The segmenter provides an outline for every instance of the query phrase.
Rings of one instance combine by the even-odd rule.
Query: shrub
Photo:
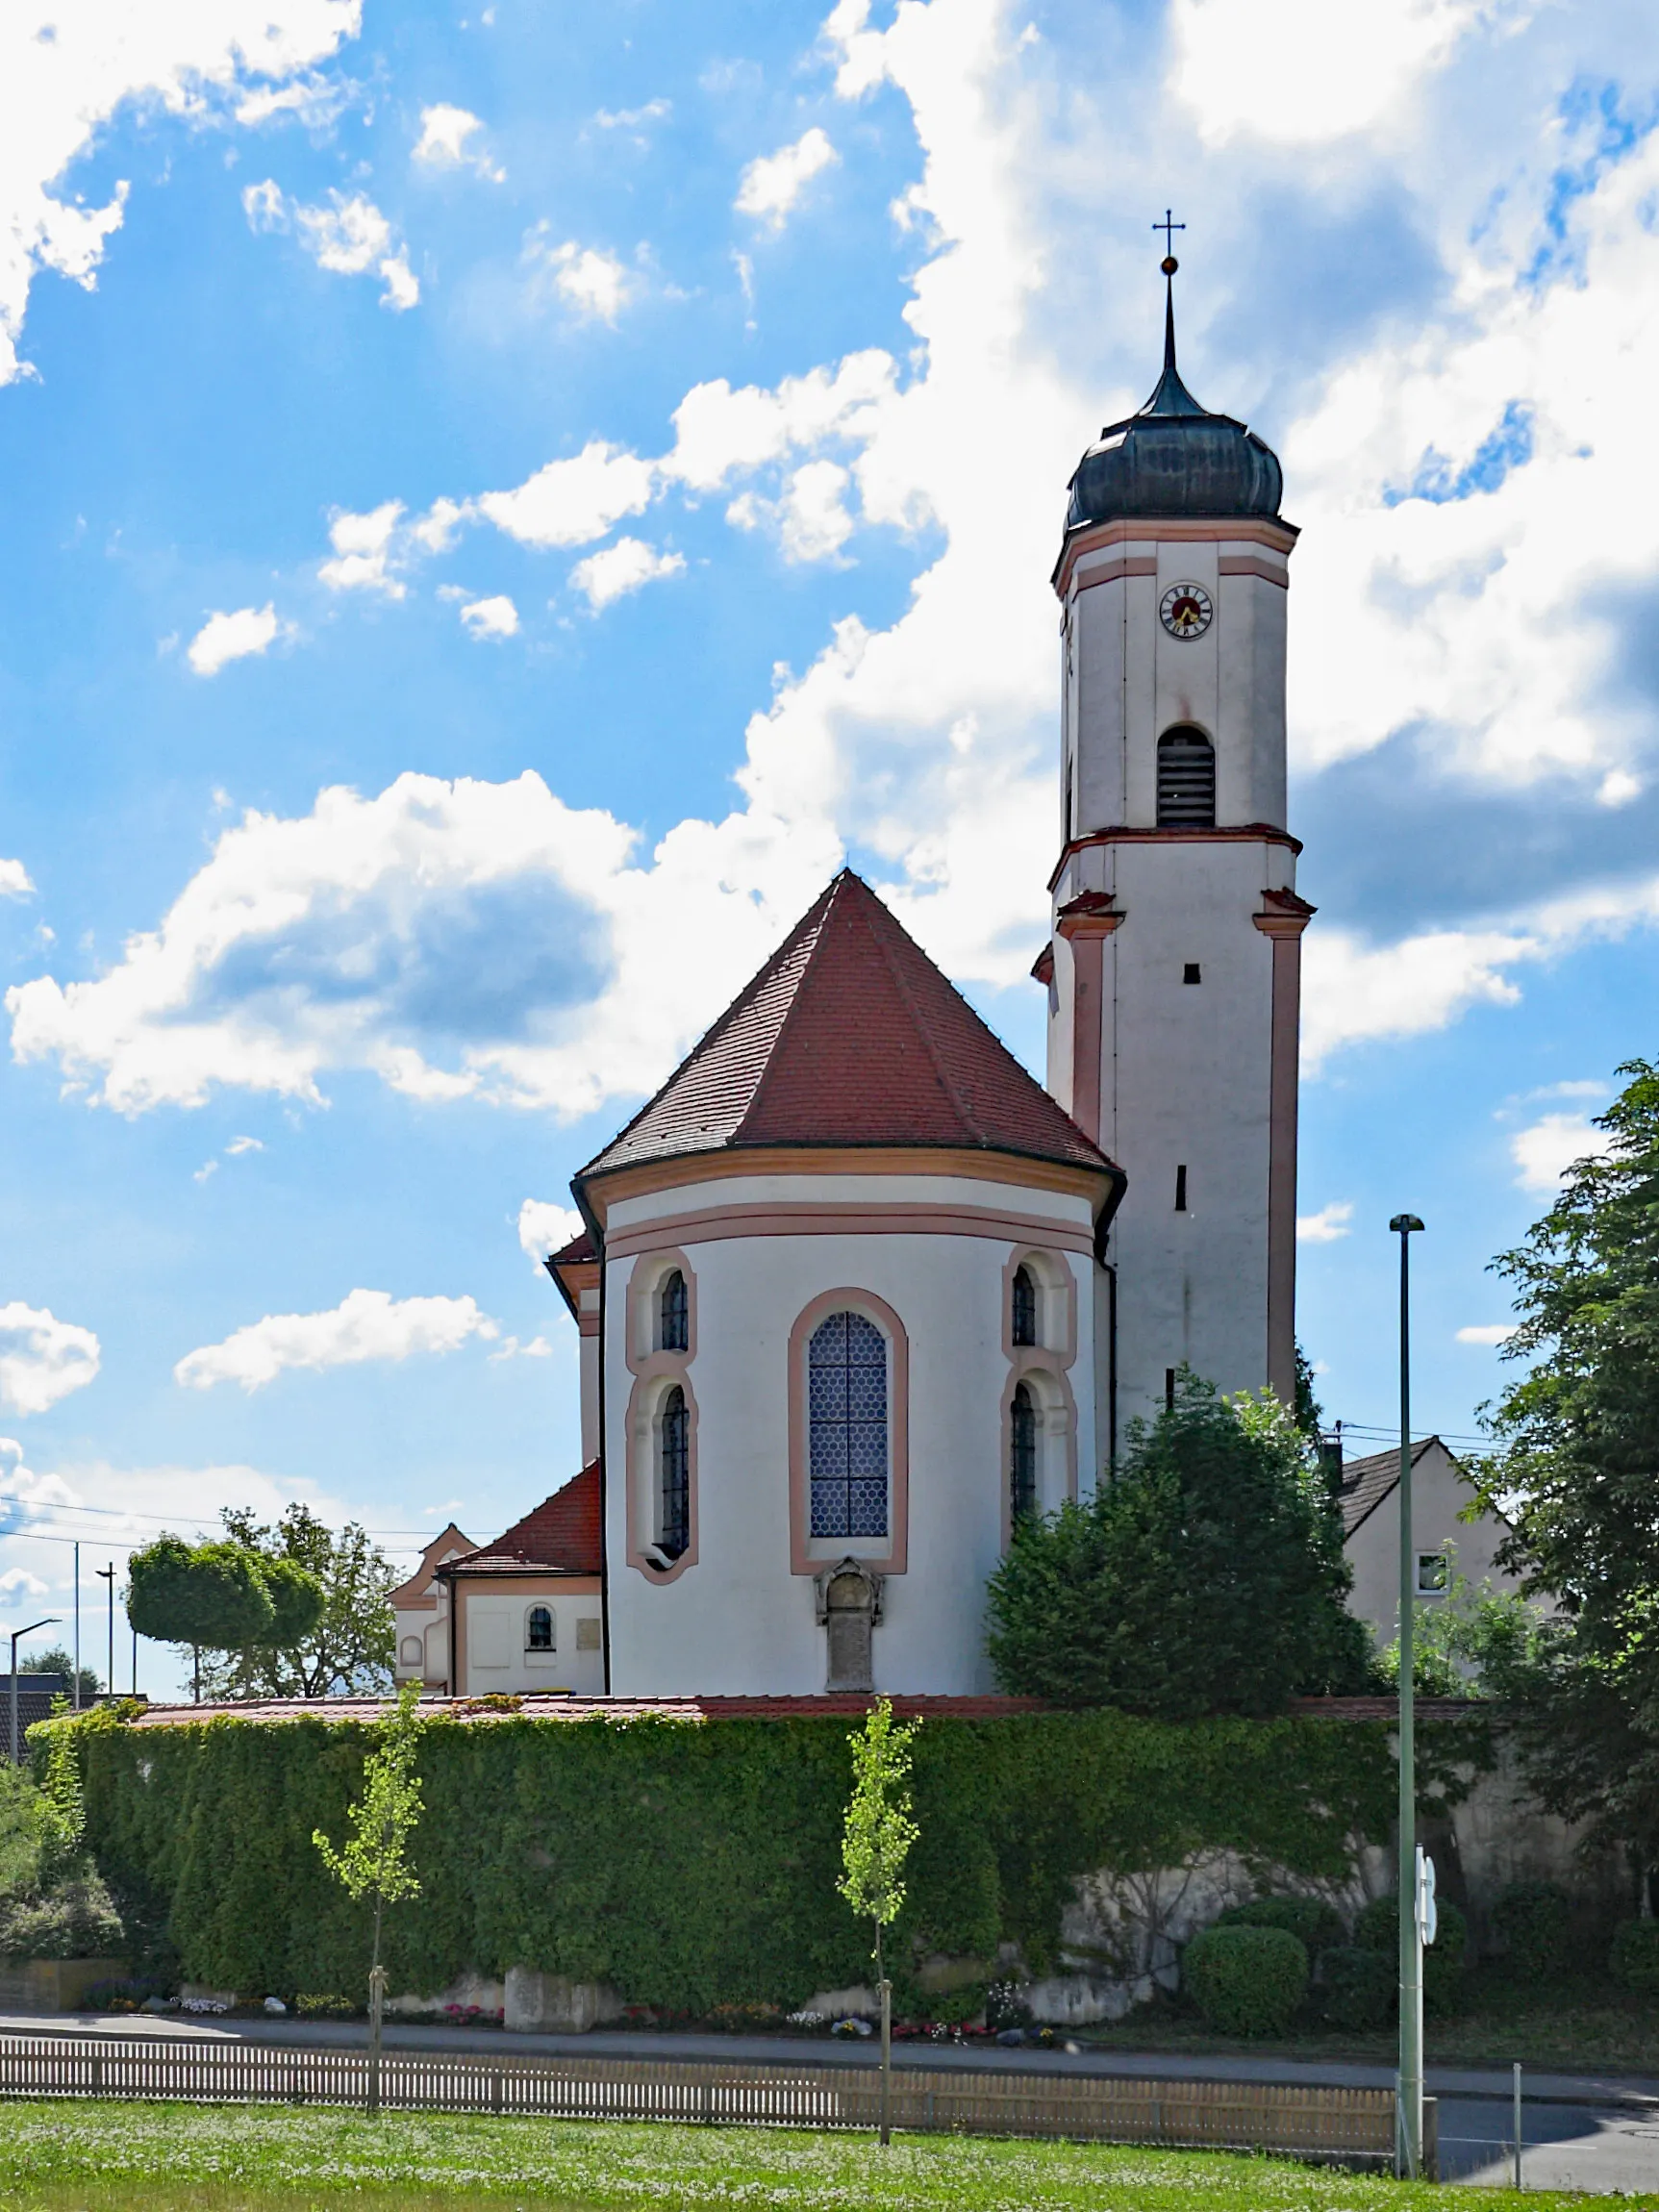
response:
[[[1345,1942],[1345,1929],[1339,1914],[1326,1900],[1287,1896],[1266,1896],[1224,1908],[1214,1924],[1219,1926],[1244,1925],[1280,1928],[1296,1937],[1305,1946],[1311,1960]]]
[[[1437,1942],[1423,1951],[1423,1997],[1425,2013],[1443,2017],[1460,2011],[1465,1994],[1468,1931],[1464,1914],[1447,1899],[1439,1899]],[[1381,1953],[1392,1962],[1397,1960],[1398,1927],[1396,1899],[1392,1896],[1375,1899],[1362,1910],[1355,1923],[1355,1945]]]
[[[1571,1900],[1560,1885],[1546,1880],[1526,1880],[1508,1885],[1499,1895],[1493,1908],[1492,1925],[1503,1948],[1510,1971],[1524,1982],[1543,1982],[1567,1970],[1571,1961]]]
[[[124,1939],[123,1925],[102,1878],[94,1872],[85,1872],[59,1883],[44,1895],[10,1902],[0,1912],[0,1953],[14,1958],[64,1959],[107,1957],[120,1953]]]
[[[1358,2032],[1381,2026],[1395,2011],[1397,1970],[1395,1960],[1378,1949],[1341,1945],[1324,1952],[1321,1961],[1322,2012],[1330,2025]]]
[[[296,1998],[294,2010],[301,2019],[330,2020],[356,2018],[362,2008],[354,1998],[339,1995],[302,1993]]]
[[[1659,1997],[1659,1919],[1626,1920],[1617,1930],[1611,1951],[1610,1964],[1613,1976],[1622,1987],[1643,1998]]]
[[[1235,1925],[1209,1927],[1190,1942],[1183,1958],[1183,1981],[1208,2024],[1225,2033],[1243,2035],[1272,2034],[1284,2031],[1305,1995],[1310,1975],[1306,1946],[1283,1928]]]

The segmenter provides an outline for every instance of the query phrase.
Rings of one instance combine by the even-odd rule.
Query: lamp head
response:
[[[1404,1235],[1424,1230],[1425,1225],[1421,1219],[1411,1214],[1401,1214],[1393,1218],[1389,1223],[1390,1230]]]

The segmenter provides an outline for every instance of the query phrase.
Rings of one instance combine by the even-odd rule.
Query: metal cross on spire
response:
[[[1184,231],[1187,225],[1172,221],[1172,211],[1167,208],[1166,216],[1161,222],[1155,221],[1151,227],[1155,232],[1162,231],[1166,236],[1166,258],[1169,263],[1173,263],[1172,236],[1175,231]],[[1165,273],[1173,274],[1173,267],[1167,267]]]

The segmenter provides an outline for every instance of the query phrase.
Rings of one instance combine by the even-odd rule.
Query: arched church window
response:
[[[1016,1520],[1034,1514],[1038,1507],[1037,1461],[1038,1412],[1029,1386],[1022,1382],[1015,1387],[1011,1407],[1010,1492],[1012,1518]]]
[[[534,1605],[527,1612],[525,1646],[528,1651],[551,1651],[555,1648],[553,1614],[549,1606]]]
[[[658,1549],[670,1560],[679,1559],[689,1545],[690,1491],[690,1454],[689,1417],[685,1391],[676,1384],[664,1395],[658,1427]]]
[[[1015,1271],[1012,1289],[1012,1342],[1017,1346],[1034,1346],[1037,1343],[1037,1295],[1035,1281],[1028,1267],[1022,1263]]]
[[[1216,818],[1216,774],[1214,746],[1198,729],[1182,724],[1166,732],[1158,741],[1157,776],[1157,824],[1161,827],[1214,827]]]
[[[687,1284],[683,1272],[676,1267],[664,1277],[658,1295],[658,1348],[666,1351],[686,1352],[689,1345],[689,1304]]]
[[[812,1537],[885,1537],[888,1531],[888,1342],[881,1331],[862,1314],[843,1310],[827,1317],[813,1333],[808,1347],[808,1399]]]

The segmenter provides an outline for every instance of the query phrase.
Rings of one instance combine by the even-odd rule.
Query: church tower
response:
[[[1127,1419],[1155,1412],[1183,1363],[1225,1391],[1270,1384],[1288,1403],[1295,1391],[1295,1232],[1300,936],[1313,911],[1295,892],[1297,842],[1286,830],[1286,633],[1289,560],[1297,533],[1279,516],[1283,476],[1276,456],[1239,420],[1205,411],[1184,387],[1176,366],[1170,255],[1163,375],[1141,412],[1105,429],[1077,465],[1054,586],[1063,610],[1062,850],[1052,880],[1053,937],[1036,970],[1049,989],[1048,1089],[1128,1177],[1105,1252],[1115,1295],[1102,1301],[1097,1367],[1114,1401],[1113,1449]]]

